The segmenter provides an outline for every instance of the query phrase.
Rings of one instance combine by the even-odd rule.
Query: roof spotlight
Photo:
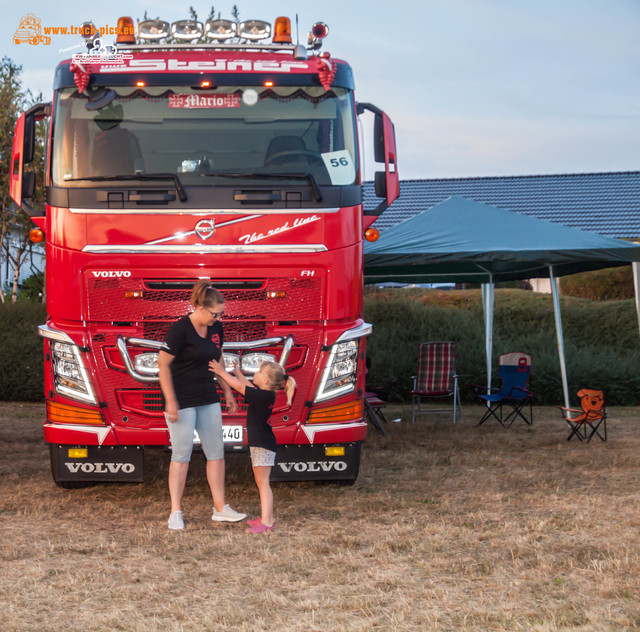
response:
[[[308,44],[310,48],[316,50],[322,47],[322,40],[329,34],[329,29],[325,22],[317,22],[313,24],[311,32],[308,33]]]
[[[311,33],[315,39],[322,39],[326,37],[329,33],[329,29],[325,22],[316,22],[312,27]]]
[[[79,31],[81,36],[85,39],[87,39],[95,35],[96,31],[95,27],[91,21],[86,21],[79,27]]]
[[[203,26],[201,22],[194,20],[180,20],[171,24],[171,35],[176,39],[189,41],[199,39],[203,34]]]
[[[230,39],[236,36],[237,32],[237,26],[235,22],[229,20],[218,19],[214,20],[210,20],[205,23],[205,36],[210,39],[213,39],[218,41],[222,41]]]
[[[255,41],[265,39],[271,37],[271,24],[261,20],[247,20],[239,24],[238,31],[238,36],[248,40]]]
[[[170,24],[162,20],[156,19],[154,20],[149,20],[143,21],[138,24],[138,37],[143,40],[156,41],[168,37],[170,33]]]
[[[79,28],[80,34],[85,41],[86,46],[90,49],[94,47],[94,42],[101,36],[91,21],[85,21]]]

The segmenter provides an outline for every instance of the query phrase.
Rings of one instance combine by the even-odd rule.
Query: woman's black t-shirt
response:
[[[246,387],[244,397],[245,401],[248,405],[247,416],[247,425],[248,445],[252,447],[261,447],[273,452],[277,452],[277,442],[271,426],[268,421],[272,412],[276,397],[275,391],[265,390],[255,387]]]
[[[164,340],[174,358],[170,365],[174,388],[179,409],[201,406],[220,402],[220,397],[217,391],[213,373],[209,371],[208,364],[211,359],[219,360],[222,354],[222,346],[224,341],[222,324],[218,321],[208,328],[205,338],[201,337],[194,328],[189,316],[185,316],[173,324],[168,331]]]

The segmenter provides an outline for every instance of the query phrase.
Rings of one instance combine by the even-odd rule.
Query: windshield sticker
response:
[[[246,245],[271,237],[313,222],[319,221],[321,218],[315,214],[308,217],[297,217],[291,225],[288,221],[280,226],[270,230],[265,233],[259,233],[245,234],[238,239]]]
[[[170,94],[168,100],[168,108],[202,109],[200,108],[236,108],[240,107],[240,96],[235,94],[219,95],[195,94]]]
[[[353,184],[355,177],[355,167],[352,160],[350,152],[346,150],[339,150],[341,151],[329,152],[321,154],[333,185],[348,185]]]

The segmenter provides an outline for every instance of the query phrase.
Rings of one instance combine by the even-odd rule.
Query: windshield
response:
[[[116,87],[87,97],[70,88],[60,90],[57,95],[53,141],[52,175],[54,186],[73,186],[76,180],[104,177],[158,174],[177,174],[184,185],[230,185],[263,183],[271,174],[281,179],[288,174],[310,174],[319,185],[350,185],[359,183],[359,173],[353,97],[348,89],[336,88],[326,91],[321,87],[241,87],[225,86],[209,91],[180,86],[168,87]]]

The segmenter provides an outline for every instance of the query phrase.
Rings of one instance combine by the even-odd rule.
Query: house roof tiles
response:
[[[402,180],[400,184],[400,197],[376,220],[374,227],[382,230],[396,224],[453,196],[459,196],[537,218],[618,238],[640,239],[640,171],[623,172],[488,177],[447,179]],[[364,208],[374,208],[380,200],[374,196],[373,182],[367,182],[364,186]]]

